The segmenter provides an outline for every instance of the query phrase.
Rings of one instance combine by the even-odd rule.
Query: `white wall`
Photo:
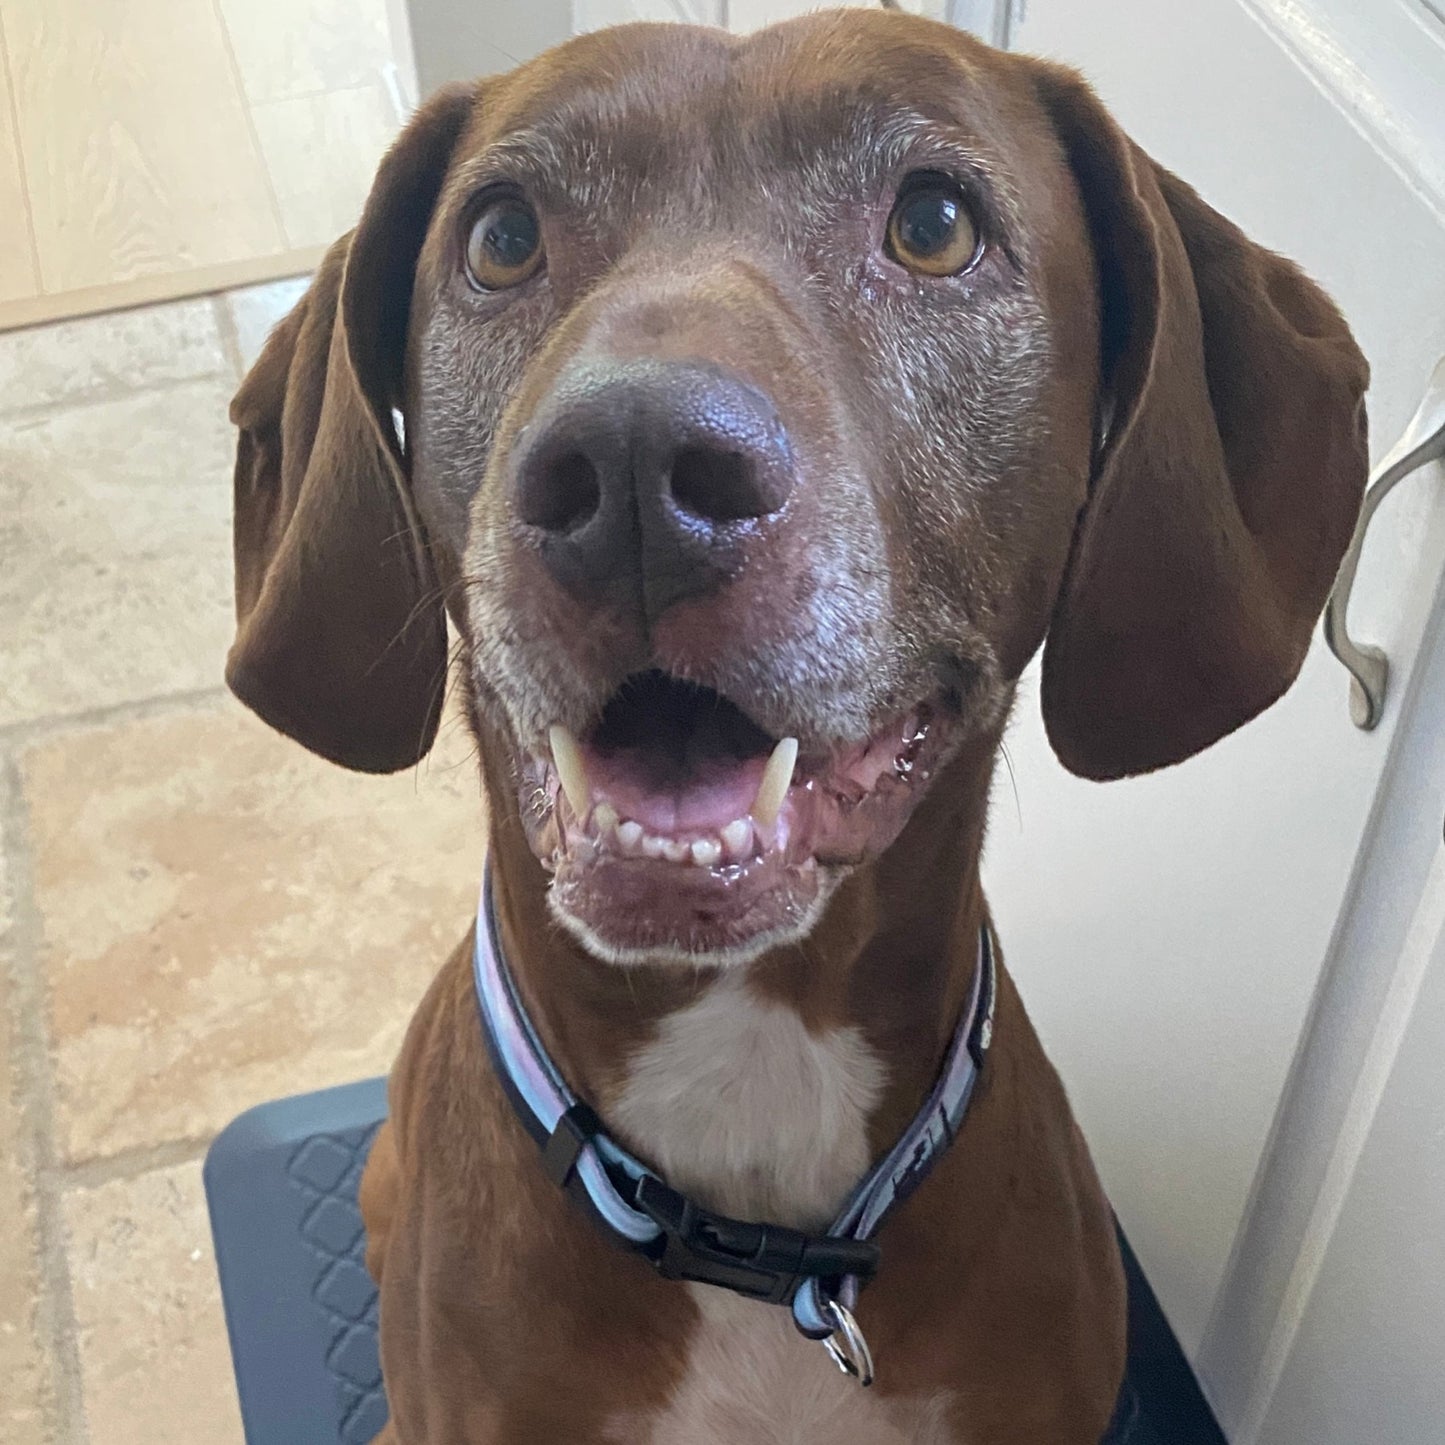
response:
[[[406,101],[413,105],[445,83],[504,72],[567,38],[573,31],[572,0],[416,0],[387,0],[402,92]]]

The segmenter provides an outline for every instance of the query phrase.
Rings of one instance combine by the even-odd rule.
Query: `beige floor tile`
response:
[[[0,302],[33,296],[39,291],[39,275],[29,223],[19,146],[13,123],[14,114],[3,32],[0,28]]]
[[[0,424],[0,654],[5,682],[0,691],[0,725],[173,691],[220,684],[224,651],[231,637],[230,484],[234,439],[226,413],[235,382],[222,377]]]
[[[0,0],[42,286],[53,293],[275,253],[285,247],[223,26],[209,0]]]
[[[379,83],[254,106],[254,122],[278,201],[288,243],[296,247],[327,244],[356,224],[380,159],[399,128],[388,94]]]
[[[230,313],[243,367],[248,369],[259,354],[270,332],[304,295],[310,284],[310,276],[304,276],[233,291],[225,295],[224,302]]]
[[[354,86],[373,80],[392,57],[384,0],[220,0],[220,6],[249,100],[254,104]]]
[[[221,341],[215,301],[204,298],[94,316],[0,334],[0,413],[94,399],[164,383],[217,375],[234,376]]]
[[[6,866],[6,839],[0,836],[0,1440],[7,1445],[43,1445],[50,1440],[47,1427],[50,1380],[48,1366],[37,1339],[35,1313],[38,1284],[35,1221],[30,1187],[22,1162],[20,1108],[11,1026],[11,979],[18,962],[13,953],[11,898]]]
[[[93,1445],[240,1445],[242,1438],[198,1162],[70,1191],[63,1202],[71,1246],[72,1280],[88,1434]]]
[[[364,778],[321,762],[228,703],[197,711],[79,732],[34,748],[22,762],[36,849],[36,883],[51,987],[60,1148],[71,1160],[107,1155],[128,1147],[208,1135],[253,1102],[384,1072],[425,986],[467,927],[482,856],[479,791],[469,740],[454,723],[422,768],[390,778]]]

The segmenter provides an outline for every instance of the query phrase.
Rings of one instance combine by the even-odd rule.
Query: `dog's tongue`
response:
[[[719,695],[658,674],[648,674],[629,683],[610,704],[593,734],[581,743],[581,753],[593,802],[610,804],[620,818],[633,820],[654,835],[717,834],[731,822],[749,817],[773,742],[736,708]]]
[[[667,836],[695,833],[717,833],[735,820],[746,818],[756,797],[767,759],[763,757],[736,758],[725,753],[688,749],[680,757],[649,749],[600,749],[583,744],[583,754],[594,802],[611,804],[620,817],[637,821],[650,833]]]

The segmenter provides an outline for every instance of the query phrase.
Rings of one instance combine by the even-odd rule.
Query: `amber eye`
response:
[[[962,272],[975,258],[979,248],[978,232],[959,187],[944,176],[921,175],[904,184],[887,224],[886,241],[888,253],[908,270],[937,278]]]
[[[495,290],[516,286],[536,273],[543,262],[540,225],[534,211],[520,197],[506,196],[492,201],[476,216],[467,239],[466,264],[472,280],[482,289]]]

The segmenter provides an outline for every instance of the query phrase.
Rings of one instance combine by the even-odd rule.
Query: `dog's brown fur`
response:
[[[606,1117],[636,1053],[700,986],[691,972],[605,966],[556,929],[519,811],[512,761],[554,719],[581,727],[628,673],[663,664],[740,699],[765,727],[816,742],[866,734],[891,708],[943,689],[959,741],[896,842],[878,858],[831,872],[832,896],[811,936],[750,966],[749,988],[797,1011],[811,1031],[854,1025],[886,1065],[886,1085],[867,1126],[875,1155],[897,1136],[927,1091],[963,1003],[986,910],[977,872],[994,759],[1019,671],[1043,643],[1045,718],[1059,755],[1076,773],[1111,778],[1184,759],[1268,706],[1293,680],[1354,521],[1364,480],[1366,367],[1335,309],[1293,266],[1255,246],[1125,138],[1078,77],[908,16],[852,11],[813,17],[741,40],[680,27],[630,27],[577,40],[505,77],[435,97],[385,160],[359,228],[332,248],[309,294],[273,337],[236,399],[238,637],[227,676],[244,701],[314,749],[353,768],[404,768],[426,751],[437,725],[448,600],[485,775],[504,940],[529,1006],[570,1083]],[[479,1034],[467,942],[444,968],[412,1025],[362,1196],[382,1302],[384,1358],[396,1445],[543,1442],[642,1438],[681,1388],[700,1314],[694,1296],[608,1246],[549,1183],[489,1068]],[[898,1440],[1096,1445],[1113,1406],[1123,1366],[1123,1289],[1109,1211],[1061,1088],[1005,978],[993,1054],[961,1139],[883,1233],[884,1269],[863,1296],[860,1318],[882,1366],[872,1408]],[[796,501],[725,588],[642,619],[629,606],[586,610],[550,582],[511,517],[510,457],[572,363],[592,354],[708,357],[772,397],[799,453]],[[978,268],[944,286],[900,277],[877,259],[878,234],[900,171],[924,150],[966,172],[988,246]],[[476,190],[501,174],[529,190],[547,229],[547,279],[521,294],[481,298],[462,280],[458,250]]]

